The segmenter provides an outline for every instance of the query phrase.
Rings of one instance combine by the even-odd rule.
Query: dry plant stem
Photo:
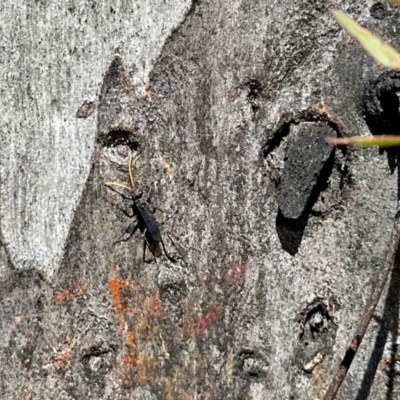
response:
[[[400,238],[400,220],[396,214],[396,217],[392,233],[387,256],[383,270],[378,280],[373,293],[371,296],[366,310],[358,324],[356,332],[351,341],[341,362],[325,395],[324,400],[334,400],[339,389],[348,371],[355,356],[371,320],[374,314],[378,303],[386,284],[388,278],[392,269],[399,246]]]

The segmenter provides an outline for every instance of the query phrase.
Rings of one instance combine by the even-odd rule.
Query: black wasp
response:
[[[160,257],[162,254],[162,250],[169,261],[176,263],[178,260],[170,255],[167,251],[157,222],[154,217],[154,212],[158,209],[156,208],[150,209],[149,203],[143,200],[143,194],[141,191],[136,195],[133,194],[134,190],[134,182],[132,172],[132,158],[130,156],[128,166],[129,176],[131,188],[121,184],[112,182],[105,183],[108,187],[117,193],[126,200],[130,202],[131,212],[128,211],[121,208],[124,214],[130,218],[136,217],[136,220],[130,224],[120,239],[113,244],[115,244],[128,241],[138,230],[144,235],[143,252],[143,261],[150,262],[153,260],[146,260],[146,248],[148,247],[154,257]],[[128,189],[131,195],[127,196],[114,189],[112,186],[122,187],[123,188]],[[163,224],[173,217],[174,213],[163,222]],[[174,245],[176,247],[171,237],[168,235],[171,241]]]

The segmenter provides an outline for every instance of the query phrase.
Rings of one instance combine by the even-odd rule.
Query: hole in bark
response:
[[[265,360],[259,354],[252,350],[247,349],[243,349],[237,354],[235,362],[234,373],[239,376],[243,379],[252,381],[262,379],[264,379],[268,373],[269,369],[269,363]]]
[[[304,346],[307,346],[312,342],[318,339],[319,337],[327,332],[333,323],[332,317],[330,313],[330,305],[317,298],[306,307],[301,313],[298,322],[300,327],[299,332],[299,340],[302,341]]]
[[[335,301],[331,299],[327,300],[314,296],[312,300],[305,306],[298,316],[297,323],[298,341],[294,346],[293,360],[292,363],[300,370],[308,374],[329,355],[332,354],[336,336],[337,326],[333,321],[333,307],[339,307]]]
[[[364,96],[363,107],[365,120],[372,134],[377,135],[391,134],[396,135],[400,135],[400,72],[390,71],[382,74],[375,80],[369,83]],[[387,152],[388,164],[392,174],[393,173],[400,162],[400,151],[398,147],[395,147],[384,150]],[[398,196],[400,197],[400,185]]]
[[[95,381],[99,379],[104,377],[112,367],[115,358],[114,354],[116,350],[114,346],[108,346],[103,342],[98,342],[89,347],[84,353],[81,357],[81,361],[84,367],[84,372],[85,378],[89,381]]]
[[[84,361],[89,359],[92,357],[99,357],[110,352],[111,350],[108,348],[104,348],[104,343],[100,342],[91,346],[85,353],[82,357],[83,362]]]
[[[400,94],[400,73],[396,72],[385,72],[377,79],[371,82],[367,88],[363,103],[365,120],[372,134],[376,135],[389,134],[400,134],[399,130],[400,122],[400,112],[399,108],[400,104],[399,98]]]
[[[127,146],[133,151],[138,151],[140,146],[138,141],[136,137],[133,132],[127,130],[121,129],[115,129],[109,131],[106,137],[103,138],[102,143],[105,147]]]
[[[370,11],[370,16],[374,18],[380,20],[384,19],[386,15],[386,8],[384,4],[380,2],[378,2],[371,6]]]

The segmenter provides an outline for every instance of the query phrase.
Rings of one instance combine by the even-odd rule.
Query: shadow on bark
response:
[[[397,343],[400,303],[400,252],[398,249],[390,279],[382,315],[380,319],[380,326],[370,358],[357,395],[356,400],[368,400],[375,375],[382,358],[389,333],[391,336],[390,357],[386,369],[387,380],[386,385],[387,387],[386,400],[395,400],[396,396],[393,392],[396,375],[396,365]],[[388,163],[391,173],[395,172],[396,167],[398,168],[400,160],[399,148],[380,150],[386,151]],[[398,171],[397,178],[397,200],[400,201],[400,174]]]
[[[357,395],[356,400],[364,400],[368,399],[378,365],[381,360],[389,333],[391,334],[391,338],[390,360],[386,371],[388,378],[387,385],[388,389],[386,396],[386,400],[394,400],[393,393],[394,380],[396,372],[395,368],[397,344],[396,343],[398,334],[400,291],[399,292],[400,282],[400,253],[397,252],[395,263],[390,279],[389,286],[382,315],[380,328],[376,338],[373,350],[365,372]]]
[[[395,263],[391,276],[387,295],[381,320],[381,324],[370,359],[359,390],[356,400],[360,400],[368,398],[375,374],[383,354],[384,349],[389,333],[391,334],[390,358],[386,371],[388,379],[387,384],[388,390],[386,394],[386,399],[390,400],[394,399],[393,395],[394,381],[396,374],[395,370],[399,316],[399,311],[400,293],[398,289],[400,285],[400,255],[398,250],[396,256]],[[370,83],[365,94],[364,101],[364,113],[366,122],[370,130],[373,135],[386,134],[398,134],[398,129],[400,121],[399,105],[400,81],[400,76],[398,72],[390,71],[382,74],[375,80]],[[400,153],[398,148],[386,149],[388,164],[392,174],[399,165],[400,157]],[[398,172],[397,198],[400,199],[400,175]]]
[[[314,186],[311,191],[305,207],[303,211],[299,217],[295,219],[285,217],[280,208],[279,208],[276,220],[276,228],[278,236],[282,246],[282,249],[292,255],[296,254],[301,243],[305,229],[308,223],[309,218],[312,212],[312,208],[322,192],[326,190],[328,185],[328,180],[331,175],[334,165],[334,152],[331,152],[330,156],[324,164],[321,170]]]

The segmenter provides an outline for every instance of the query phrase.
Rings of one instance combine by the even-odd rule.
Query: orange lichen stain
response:
[[[246,272],[249,268],[250,264],[247,262],[231,262],[227,271],[223,274],[222,279],[232,285],[236,287],[243,283],[245,278]]]
[[[130,354],[126,353],[127,354],[122,355],[121,360],[121,364],[124,369],[129,369],[135,366],[136,364],[136,360],[134,356]]]
[[[84,291],[84,287],[81,283],[77,282],[73,282],[74,289],[71,291],[66,289],[58,292],[55,295],[55,301],[57,305],[59,305],[65,301],[68,300],[74,300],[78,299],[78,297],[82,295]]]
[[[123,280],[116,278],[110,278],[107,285],[111,296],[112,305],[116,314],[118,318],[118,325],[120,330],[122,331],[124,327],[124,320],[123,316],[127,311],[122,304],[121,295],[121,291],[126,289],[129,287],[129,283],[127,280]]]
[[[110,276],[107,284],[113,309],[117,317],[119,332],[123,342],[123,349],[118,358],[119,369],[123,380],[128,387],[136,387],[144,384],[164,386],[163,370],[164,362],[170,358],[164,343],[159,320],[165,315],[158,288],[152,288],[147,279],[123,280],[118,278],[115,268],[110,267]]]
[[[64,369],[68,367],[69,365],[69,361],[71,357],[71,352],[69,351],[65,351],[65,352],[59,355],[58,357],[53,363],[56,369]]]
[[[76,300],[78,297],[78,295],[67,290],[62,290],[64,291],[58,292],[56,293],[55,297],[55,301],[57,305],[59,305],[66,300]]]
[[[220,305],[218,305],[215,309],[202,316],[194,323],[191,331],[192,335],[195,339],[197,339],[203,336],[204,334],[209,328],[216,320],[222,312],[224,308]]]
[[[57,305],[60,305],[64,300],[69,299],[70,294],[68,290],[64,290],[60,292],[57,292],[55,296],[55,301]]]
[[[145,306],[149,313],[151,315],[156,318],[161,318],[163,315],[163,305],[160,299],[158,290],[155,290],[150,296],[145,299]]]
[[[127,334],[125,341],[126,350],[124,354],[122,355],[121,360],[121,364],[124,369],[128,369],[133,367],[136,365],[137,361],[137,355],[136,342],[135,333],[132,331],[128,331]]]
[[[125,343],[128,348],[131,348],[136,346],[135,340],[135,336],[134,332],[130,331],[128,331],[127,337]]]

